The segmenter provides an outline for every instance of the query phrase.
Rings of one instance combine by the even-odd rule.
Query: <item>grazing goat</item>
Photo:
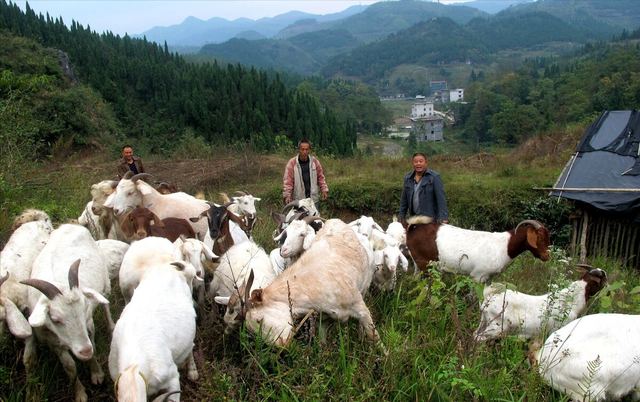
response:
[[[121,226],[122,230],[126,237],[133,241],[142,239],[149,236],[161,237],[166,238],[173,242],[177,240],[181,234],[188,238],[195,238],[196,236],[191,224],[185,219],[179,218],[167,218],[161,219],[147,208],[141,207],[136,207],[122,219]],[[150,225],[152,221],[155,225]]]
[[[80,226],[67,224],[59,227],[51,233],[49,240],[34,262],[30,279],[20,281],[28,286],[29,322],[37,339],[48,346],[57,354],[64,369],[75,386],[76,401],[88,401],[85,389],[76,374],[76,365],[70,353],[81,360],[91,362],[91,381],[95,384],[102,383],[104,375],[94,353],[94,333],[93,312],[97,305],[101,305],[111,331],[114,327],[109,310],[107,298],[110,292],[110,284],[106,267],[96,243],[87,229]],[[28,376],[32,375],[37,360],[35,339],[33,335],[25,339],[24,363]]]
[[[636,341],[640,335],[640,316],[621,314],[593,314],[579,318],[550,334],[541,348],[533,352],[533,360],[537,361],[539,373],[550,386],[567,395],[574,401],[584,401],[595,402],[609,400],[618,400],[631,393],[634,401],[638,399],[640,386],[640,344]]]
[[[147,401],[148,396],[164,391],[180,391],[178,366],[185,362],[188,366],[188,377],[194,381],[198,379],[198,374],[193,357],[193,348],[196,329],[196,314],[193,306],[190,288],[195,274],[194,266],[183,262],[172,262],[151,267],[146,271],[129,304],[125,306],[114,330],[109,357],[109,373],[114,382],[118,401]],[[180,401],[179,394],[174,399]]]
[[[418,216],[408,219],[407,238],[407,246],[418,268],[425,272],[430,262],[438,260],[440,269],[450,272],[467,275],[479,282],[485,284],[492,276],[501,272],[504,267],[516,257],[527,250],[542,261],[546,261],[550,259],[548,248],[550,243],[548,230],[539,222],[534,220],[526,220],[519,223],[515,229],[504,232],[496,233],[463,229],[451,225],[438,223],[429,223],[430,218]]]
[[[37,221],[42,221],[46,222],[51,226],[51,220],[47,213],[41,210],[33,209],[28,209],[23,211],[20,215],[15,218],[10,230],[14,231],[17,230],[21,225],[28,222]]]
[[[344,321],[351,317],[358,320],[369,341],[382,345],[369,311],[363,300],[363,294],[368,290],[373,274],[370,259],[355,232],[345,223],[337,219],[329,219],[317,234],[310,248],[289,268],[264,289],[254,289],[246,306],[246,326],[254,333],[261,332],[269,343],[288,346],[294,333],[294,325],[295,319],[303,316],[313,310],[337,320]]]
[[[605,271],[587,266],[590,270],[581,269],[579,279],[573,282],[566,288],[543,295],[537,296],[528,295],[508,289],[504,291],[504,285],[494,284],[484,288],[484,300],[481,304],[481,319],[475,337],[479,342],[500,337],[504,334],[514,334],[526,339],[530,339],[540,334],[547,334],[563,325],[576,319],[586,306],[589,298],[593,296],[605,286],[607,279]]]
[[[222,255],[209,289],[209,296],[219,304],[228,305],[224,318],[226,326],[225,332],[229,333],[239,327],[242,319],[240,297],[245,291],[249,275],[252,271],[255,279],[249,287],[249,291],[254,289],[268,286],[276,277],[269,258],[264,250],[252,241],[247,241],[231,247],[226,253]]]
[[[183,192],[174,193],[163,195],[141,179],[152,176],[146,173],[139,173],[128,178],[128,174],[123,177],[118,184],[113,194],[108,197],[103,206],[113,208],[114,215],[119,218],[124,216],[124,214],[139,206],[144,206],[148,208],[161,219],[170,218],[168,217],[188,219],[195,216],[198,216],[209,208],[207,202],[196,198]],[[196,235],[199,240],[204,240],[205,235],[207,228],[206,222],[193,221],[192,226]]]

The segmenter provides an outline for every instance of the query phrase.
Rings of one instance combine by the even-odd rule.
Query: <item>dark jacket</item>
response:
[[[118,175],[120,179],[130,170],[129,166],[124,157],[117,162],[117,169]],[[136,156],[132,156],[135,165],[138,173],[146,173],[141,159]]]
[[[420,181],[418,189],[419,193],[419,211],[411,215],[424,215],[429,216],[438,221],[449,220],[449,215],[446,203],[443,181],[437,172],[427,169]],[[405,176],[398,218],[405,219],[410,212],[414,190],[414,184],[415,170]]]

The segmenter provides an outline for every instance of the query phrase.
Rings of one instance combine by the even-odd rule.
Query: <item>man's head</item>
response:
[[[412,158],[412,163],[413,167],[417,174],[423,175],[427,168],[428,162],[425,155],[422,153],[415,153]]]
[[[122,149],[122,155],[128,163],[131,163],[133,160],[133,150],[131,146],[129,145],[125,145]]]
[[[311,145],[309,141],[305,139],[299,141],[298,146],[299,159],[302,161],[307,161],[310,153],[311,151]]]

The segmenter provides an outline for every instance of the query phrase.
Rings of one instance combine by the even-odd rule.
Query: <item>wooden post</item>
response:
[[[580,241],[580,250],[579,263],[584,264],[588,263],[586,258],[587,250],[586,244],[587,238],[587,231],[588,227],[589,213],[584,209],[583,214],[582,231]]]

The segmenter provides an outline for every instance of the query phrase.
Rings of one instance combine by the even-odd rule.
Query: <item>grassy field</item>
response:
[[[429,275],[409,272],[401,275],[395,292],[370,292],[365,300],[389,354],[385,356],[365,341],[354,322],[332,325],[325,342],[317,338],[313,325],[305,324],[288,350],[271,347],[243,330],[232,336],[223,336],[222,310],[211,303],[199,313],[194,353],[201,378],[194,383],[181,374],[182,401],[239,401],[250,400],[315,401],[567,401],[565,397],[545,385],[527,358],[528,342],[509,336],[492,343],[477,344],[472,337],[478,323],[478,295],[482,287],[468,278],[431,271]],[[512,229],[521,219],[537,218],[550,228],[554,241],[551,261],[543,263],[525,252],[493,280],[508,283],[526,293],[541,294],[565,286],[576,277],[573,255],[566,247],[568,205],[547,200],[546,194],[533,188],[553,185],[583,128],[577,128],[535,140],[507,154],[481,154],[469,156],[446,154],[431,157],[430,167],[442,173],[453,225],[493,231]],[[268,251],[276,246],[271,237],[275,226],[268,214],[282,208],[281,187],[283,165],[291,155],[262,155],[237,151],[213,153],[209,160],[159,160],[144,154],[146,166],[162,180],[175,181],[183,192],[204,191],[206,198],[220,203],[220,193],[246,190],[262,199],[257,205],[264,224],[257,226],[253,239]],[[89,198],[89,184],[114,176],[114,155],[76,154],[34,168],[26,181],[19,184],[6,183],[0,227],[3,242],[9,238],[11,218],[24,208],[35,207],[49,212],[57,225],[78,216]],[[403,175],[411,169],[408,159],[379,156],[338,159],[320,154],[330,188],[330,198],[320,206],[324,216],[350,221],[362,214],[371,215],[385,228],[397,209]],[[29,386],[35,401],[69,401],[74,397],[69,382],[56,357],[47,348],[39,348],[38,369],[34,378],[26,378],[21,360],[22,342],[14,339],[5,330],[0,347],[0,401],[24,401]],[[626,269],[621,262],[595,257],[588,262],[607,271],[610,287],[588,306],[588,313],[609,312],[639,313],[635,288],[640,284],[637,273]],[[87,388],[90,401],[115,401],[110,377],[100,385],[91,385],[88,365],[78,362],[79,378]],[[105,373],[110,340],[102,317],[96,313],[96,352]],[[110,298],[113,317],[117,319],[124,304],[116,283]]]

